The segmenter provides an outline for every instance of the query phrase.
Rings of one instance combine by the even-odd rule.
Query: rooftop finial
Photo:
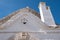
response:
[[[25,8],[30,8],[28,6]]]

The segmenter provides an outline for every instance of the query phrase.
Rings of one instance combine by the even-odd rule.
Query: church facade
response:
[[[60,38],[60,27],[58,24],[57,26],[53,18],[52,14],[50,10],[50,7],[49,6],[45,6],[47,5],[43,2],[40,2],[39,7],[40,13],[39,13],[32,9],[28,7],[18,10],[7,16],[0,20],[0,40],[59,40]]]

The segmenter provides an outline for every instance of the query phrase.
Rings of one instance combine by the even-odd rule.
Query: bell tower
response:
[[[49,26],[57,27],[56,26],[56,25],[51,12],[50,9],[50,7],[49,6],[45,6],[47,5],[43,2],[40,2],[39,7],[41,19],[42,23],[43,22]]]

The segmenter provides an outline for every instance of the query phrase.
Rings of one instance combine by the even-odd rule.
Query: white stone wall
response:
[[[41,17],[41,21],[45,23],[49,26],[57,27],[56,26],[58,25],[56,25],[53,17],[49,6],[45,6],[47,5],[43,2],[42,1],[39,5],[40,15]]]

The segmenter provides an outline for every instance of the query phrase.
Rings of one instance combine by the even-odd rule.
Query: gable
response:
[[[40,14],[33,10],[34,9],[26,8],[22,8],[24,9],[20,9],[14,12],[13,12],[7,16],[1,19],[0,20],[0,25],[1,25],[7,21],[13,16],[19,13],[20,12],[30,12],[36,16],[40,18]]]
[[[46,27],[46,24],[42,23],[39,17],[36,16],[30,12],[24,11],[26,12],[20,12],[22,11],[19,12],[15,15],[12,17],[6,22],[2,25],[0,26],[4,27],[4,30],[0,30],[0,31],[7,32],[5,31],[10,32],[19,32],[17,31],[22,32],[20,31],[24,32],[22,31],[27,32],[38,32],[41,28]],[[26,24],[23,23],[26,22]]]

